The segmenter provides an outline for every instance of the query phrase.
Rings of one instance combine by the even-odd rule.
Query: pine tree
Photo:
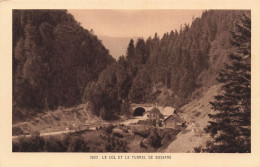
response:
[[[215,97],[215,101],[211,102],[212,108],[217,112],[208,116],[213,119],[205,130],[213,136],[213,142],[209,144],[204,151],[209,152],[251,152],[251,104],[251,31],[251,18],[250,13],[245,13],[235,24],[235,31],[231,31],[231,38],[230,43],[234,48],[229,55],[231,63],[226,65],[225,69],[221,70],[217,79],[222,85],[222,90],[221,94]]]
[[[130,58],[131,60],[134,56],[135,50],[134,44],[134,40],[132,39],[131,39],[128,46],[127,51],[127,58],[128,62]]]

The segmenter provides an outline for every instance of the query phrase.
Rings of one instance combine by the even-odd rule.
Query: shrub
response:
[[[140,147],[147,149],[147,146],[144,144],[143,139],[140,143]]]
[[[111,134],[114,127],[113,125],[109,125],[105,130],[107,134]]]
[[[24,133],[20,127],[13,127],[12,129],[12,133],[13,137],[15,135],[22,135]]]
[[[114,129],[113,131],[113,135],[117,137],[122,138],[124,137],[122,133],[123,133],[123,131],[119,129]]]
[[[90,148],[87,143],[86,143],[82,137],[76,136],[78,137],[75,137],[70,140],[70,144],[69,147],[67,151],[70,152],[89,152],[90,150]]]
[[[200,153],[201,151],[201,147],[195,147],[194,150],[196,153]]]
[[[137,135],[142,136],[140,137],[147,138],[149,136],[150,132],[150,130],[134,130],[134,134]]]
[[[121,139],[116,137],[117,136],[111,135],[113,136],[109,135],[108,134],[107,143],[105,145],[106,151],[111,152],[127,152],[127,142]]]
[[[67,150],[65,145],[62,144],[62,140],[56,139],[56,138],[52,136],[50,137],[45,139],[44,151],[53,152],[65,152]]]
[[[44,145],[45,141],[44,141],[43,137],[41,137],[38,135],[32,135],[32,137],[26,138],[27,137],[22,137],[18,138],[18,142],[13,144],[13,152],[40,152],[44,151]]]
[[[156,129],[155,129],[151,132],[153,133],[150,133],[148,140],[152,147],[157,148],[161,147],[161,141],[162,139],[158,133]]]

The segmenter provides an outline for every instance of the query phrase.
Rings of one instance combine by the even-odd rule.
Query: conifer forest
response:
[[[161,152],[181,153],[190,152],[203,153],[251,153],[251,10],[202,10],[200,17],[190,17],[191,22],[178,25],[178,28],[162,33],[155,32],[149,36],[129,37],[123,53],[119,57],[115,57],[113,50],[119,49],[123,43],[123,38],[119,38],[113,43],[113,39],[108,38],[108,43],[115,48],[110,48],[94,28],[89,29],[68,10],[13,10],[12,15],[12,142],[13,152]],[[141,25],[135,24],[136,29]]]

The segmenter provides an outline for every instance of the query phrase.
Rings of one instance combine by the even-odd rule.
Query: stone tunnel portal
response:
[[[134,116],[143,116],[145,112],[145,109],[142,107],[137,107],[134,111]]]

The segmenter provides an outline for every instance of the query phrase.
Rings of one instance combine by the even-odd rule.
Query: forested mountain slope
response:
[[[14,10],[13,13],[13,120],[21,119],[45,110],[54,109],[60,106],[70,106],[80,103],[86,85],[91,81],[95,81],[102,70],[115,61],[96,36],[92,32],[82,28],[78,22],[65,10]]]
[[[175,30],[164,34],[161,38],[155,33],[154,37],[150,37],[146,40],[140,38],[135,43],[132,39],[129,43],[126,56],[121,56],[117,63],[103,71],[99,77],[98,82],[93,82],[87,86],[84,94],[83,101],[92,101],[96,114],[106,119],[110,119],[114,118],[119,114],[128,114],[126,109],[130,102],[140,103],[141,102],[154,102],[163,101],[161,105],[171,105],[178,108],[201,94],[202,90],[216,84],[216,78],[218,71],[224,64],[229,62],[227,55],[233,48],[229,41],[230,33],[234,28],[234,22],[246,11],[226,10],[211,10],[203,12],[201,18],[194,19],[191,25],[182,25],[179,31]],[[159,96],[165,98],[165,100],[158,99]]]
[[[229,42],[230,33],[234,28],[234,22],[246,11],[226,10],[214,10],[204,11],[201,17],[194,19],[191,25],[182,25],[179,31],[173,30],[160,37],[155,33],[154,37],[150,37],[145,40],[140,38],[135,41],[130,40],[125,56],[121,56],[116,62],[109,54],[109,52],[93,32],[85,29],[65,10],[14,10],[13,15],[13,120],[34,115],[45,110],[52,110],[60,106],[70,106],[91,101],[94,114],[108,120],[117,118],[121,114],[130,115],[128,108],[131,102],[139,103],[148,102],[161,103],[161,105],[170,105],[178,108],[201,94],[202,90],[216,83],[215,79],[220,68],[229,61],[227,57],[228,52],[233,49]]]

